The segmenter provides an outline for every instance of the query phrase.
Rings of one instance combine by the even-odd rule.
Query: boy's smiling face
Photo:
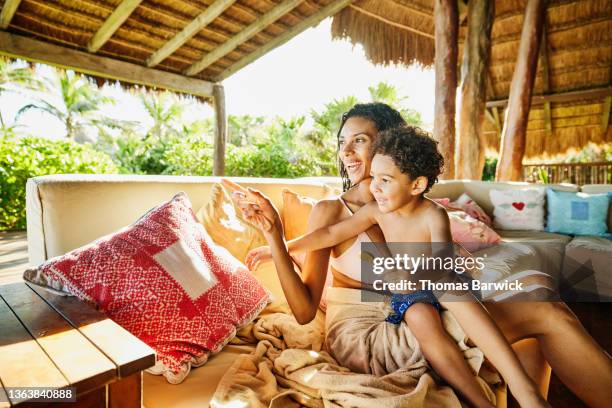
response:
[[[381,212],[386,213],[394,211],[402,207],[424,192],[423,182],[427,185],[426,178],[422,176],[412,180],[409,175],[402,173],[391,157],[386,155],[377,154],[372,158],[371,171],[372,181],[370,185],[370,190],[376,201]]]

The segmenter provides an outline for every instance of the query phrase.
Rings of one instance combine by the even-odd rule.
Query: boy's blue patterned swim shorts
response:
[[[422,290],[415,292],[404,294],[393,294],[391,297],[391,307],[395,313],[389,315],[385,320],[388,322],[395,324],[400,324],[407,309],[416,303],[427,303],[433,305],[439,312],[440,308],[440,305],[432,291]]]

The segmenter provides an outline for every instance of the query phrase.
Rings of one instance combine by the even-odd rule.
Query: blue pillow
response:
[[[607,231],[607,227],[608,209],[612,193],[594,194],[566,192],[556,191],[551,188],[547,188],[547,220],[546,231],[566,234],[599,236],[612,237]]]

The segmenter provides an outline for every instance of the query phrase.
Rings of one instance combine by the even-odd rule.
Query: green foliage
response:
[[[11,229],[22,229],[26,227],[25,210],[25,186],[28,178],[36,176],[63,173],[116,173],[118,169],[109,157],[87,145],[81,145],[65,140],[57,141],[39,137],[30,137],[18,138],[8,132],[0,135],[0,230]]]
[[[497,157],[486,157],[485,160],[485,165],[483,171],[482,180],[485,181],[495,181],[495,176],[496,168],[498,160]]]
[[[115,123],[111,118],[99,119],[98,114],[101,107],[105,104],[112,104],[114,100],[101,94],[98,89],[90,80],[71,71],[57,71],[57,76],[49,80],[51,85],[47,87],[47,93],[54,99],[51,101],[43,98],[34,103],[23,106],[18,112],[17,118],[29,110],[36,110],[44,112],[58,119],[64,126],[66,130],[66,137],[72,140],[79,138],[86,139],[88,129],[94,130],[107,125],[114,126],[120,126],[119,122]]]
[[[403,106],[408,97],[404,96],[399,96],[397,90],[394,86],[384,82],[380,82],[375,86],[368,87],[372,103],[373,102],[380,102],[385,103],[398,110],[407,123],[412,125],[421,126],[422,122],[421,114],[417,111],[413,109],[406,108]]]

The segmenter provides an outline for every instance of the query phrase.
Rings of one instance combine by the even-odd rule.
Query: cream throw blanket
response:
[[[302,326],[295,321],[286,303],[276,303],[268,307],[255,322],[241,330],[234,342],[239,344],[258,343],[253,353],[239,357],[221,380],[211,403],[211,407],[377,407],[462,407],[461,403],[450,387],[437,385],[416,341],[405,324],[393,325],[384,321],[387,311],[384,302],[361,302],[357,290],[330,287],[327,296],[328,303],[326,321],[320,312],[312,323]],[[484,359],[481,351],[466,344],[467,339],[454,318],[447,312],[442,312],[444,327],[456,341],[474,371],[480,373],[478,379],[490,399],[495,403],[495,395],[489,385],[499,382],[499,376],[483,366]],[[325,351],[326,347],[333,352],[335,358]],[[323,334],[327,329],[327,339]]]

